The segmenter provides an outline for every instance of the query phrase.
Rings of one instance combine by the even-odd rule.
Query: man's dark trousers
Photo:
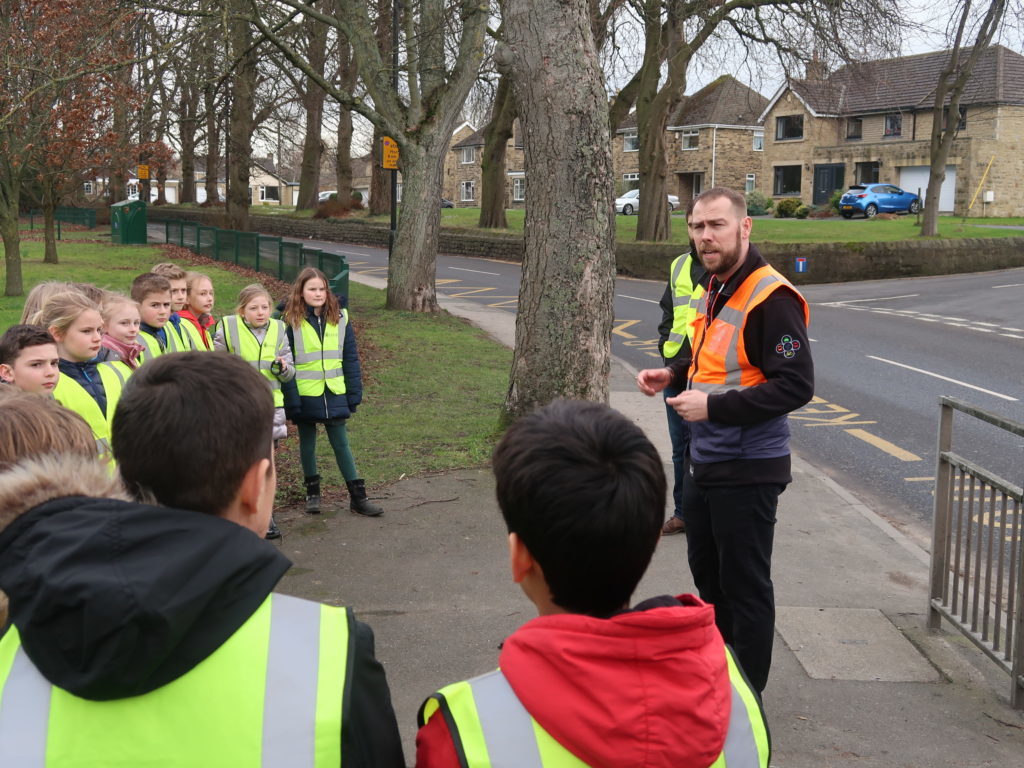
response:
[[[672,459],[674,471],[673,497],[674,505],[674,516],[683,520],[682,507],[682,498],[684,475],[690,440],[690,431],[688,423],[676,412],[674,408],[666,403],[666,408],[668,423],[668,428],[672,449]],[[670,386],[665,388],[663,395],[665,399],[677,396],[684,389]]]
[[[771,665],[775,613],[773,585],[771,579],[771,559],[778,498],[785,486],[781,484],[765,484],[718,486],[698,485],[687,471],[683,489],[683,517],[686,527],[689,566],[700,597],[714,605],[717,625],[724,639],[735,651],[739,662],[752,686],[759,692],[764,691]]]

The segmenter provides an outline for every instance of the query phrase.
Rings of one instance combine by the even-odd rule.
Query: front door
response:
[[[814,179],[812,204],[817,206],[827,205],[832,195],[835,191],[843,188],[845,179],[845,164],[825,164],[823,165],[815,165],[814,172]]]

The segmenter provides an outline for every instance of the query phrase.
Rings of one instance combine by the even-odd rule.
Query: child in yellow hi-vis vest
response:
[[[298,427],[300,442],[300,456],[306,484],[306,513],[320,514],[320,476],[317,469],[316,444],[317,423],[324,426],[350,495],[350,509],[354,513],[366,516],[378,516],[384,511],[367,499],[364,480],[359,477],[347,437],[346,422],[354,413],[362,398],[361,370],[355,336],[348,318],[348,311],[341,307],[337,298],[328,288],[326,276],[319,269],[307,268],[301,271],[293,285],[283,315],[296,370],[295,379],[284,387],[285,413]]]

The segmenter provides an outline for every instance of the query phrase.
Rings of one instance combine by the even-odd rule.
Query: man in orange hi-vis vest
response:
[[[726,642],[732,646],[754,689],[763,691],[771,664],[775,612],[771,560],[778,497],[791,480],[788,413],[806,404],[813,396],[813,368],[807,332],[808,305],[798,291],[765,260],[749,240],[752,225],[743,196],[730,189],[715,186],[696,197],[691,205],[688,230],[708,274],[694,319],[693,356],[688,368],[678,365],[641,371],[636,379],[640,390],[650,396],[670,385],[684,389],[677,397],[665,400],[690,424],[689,468],[684,480],[683,503],[690,569],[701,598],[715,606],[716,622]]]

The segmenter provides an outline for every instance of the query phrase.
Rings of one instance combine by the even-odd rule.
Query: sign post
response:
[[[385,136],[382,140],[382,168],[391,171],[391,208],[388,257],[390,262],[396,237],[397,221],[397,181],[398,165],[400,157],[398,143],[392,138]]]

